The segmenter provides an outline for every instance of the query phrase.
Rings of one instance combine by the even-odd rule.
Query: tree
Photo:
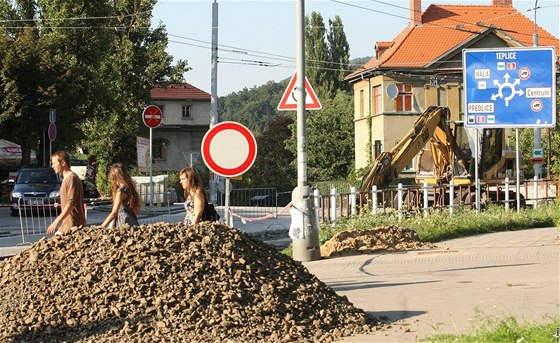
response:
[[[322,16],[317,12],[312,12],[310,16],[305,16],[305,40],[306,62],[306,76],[310,81],[320,97],[329,95],[332,85],[329,75],[329,55],[327,43],[325,41],[326,31],[324,22]]]
[[[308,183],[330,180],[344,179],[353,171],[354,159],[353,108],[353,96],[346,92],[338,92],[333,99],[328,98],[323,101],[323,110],[313,111],[307,115],[307,134],[306,138],[308,175]],[[294,155],[297,153],[295,125],[292,125],[292,135],[288,143],[288,148]]]
[[[225,97],[220,98],[218,104],[218,111],[221,115],[220,121],[225,121],[229,120],[241,123],[257,134],[263,132],[270,121],[279,114],[276,108],[289,80],[285,80],[279,83],[269,81],[264,85],[248,89],[246,88],[241,91],[233,93]]]
[[[334,20],[329,19],[329,31],[327,37],[329,60],[329,76],[331,85],[330,89],[332,97],[337,91],[345,91],[350,92],[352,89],[351,84],[343,79],[349,71],[349,44],[345,36],[343,23],[338,15],[336,15]]]
[[[150,101],[150,90],[154,84],[182,81],[184,72],[188,70],[186,61],[179,61],[173,66],[171,57],[165,51],[167,36],[165,28],[161,26],[153,30],[149,28],[151,15],[156,0],[117,0],[103,3],[66,1],[62,7],[59,0],[15,1],[2,0],[0,4],[2,15],[15,21],[7,21],[0,42],[5,49],[0,52],[1,64],[0,84],[4,90],[0,112],[0,132],[26,148],[37,148],[41,127],[46,128],[49,108],[57,108],[57,125],[59,134],[55,143],[56,148],[71,150],[78,146],[86,148],[92,153],[97,155],[101,168],[115,161],[131,164],[135,163],[135,136],[147,132],[140,119],[143,107]],[[20,127],[22,123],[37,123],[29,135],[14,131],[13,127]]]
[[[258,150],[257,156],[254,164],[244,177],[244,181],[246,185],[257,186],[274,186],[280,191],[292,190],[296,183],[296,174],[292,164],[294,159],[294,155],[290,150],[286,149],[285,142],[292,135],[289,126],[294,123],[291,117],[284,115],[278,115],[271,120],[262,133],[256,137]]]

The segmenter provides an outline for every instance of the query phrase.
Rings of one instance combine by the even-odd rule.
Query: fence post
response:
[[[350,206],[351,204],[351,216],[355,216],[356,214],[356,189],[355,187],[351,187],[350,194],[351,192]]]
[[[428,213],[428,184],[426,180],[424,180],[423,183],[423,200],[424,216],[427,217]]]
[[[537,208],[538,204],[538,177],[536,174],[534,177],[534,188],[533,192],[534,202],[534,208]]]
[[[398,197],[397,201],[398,219],[400,222],[402,219],[402,215],[403,189],[403,184],[401,183],[398,184],[397,193],[397,197]]]
[[[509,194],[510,185],[509,181],[509,177],[506,177],[505,180],[505,209],[508,210],[509,210],[510,206],[509,201],[510,201]]]
[[[372,187],[372,214],[375,215],[377,214],[377,187],[378,186],[374,185]]]
[[[316,213],[317,222],[320,223],[321,219],[320,212],[321,208],[320,203],[321,198],[319,189],[314,189],[313,193],[314,199],[314,209]]]
[[[331,188],[330,195],[331,208],[330,209],[331,211],[330,216],[331,222],[333,222],[334,223],[336,219],[336,190],[335,188]]]
[[[454,208],[454,184],[453,179],[451,179],[449,185],[449,213],[452,214],[453,214]]]

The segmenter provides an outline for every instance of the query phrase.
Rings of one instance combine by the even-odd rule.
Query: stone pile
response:
[[[361,254],[368,254],[383,251],[402,251],[424,249],[431,249],[435,247],[432,243],[426,242],[422,242],[414,230],[401,227],[394,225],[388,225],[366,230],[348,230],[339,232],[321,246],[321,255],[324,257],[334,257]]]
[[[273,247],[236,229],[218,224],[203,223],[195,226],[157,223],[133,228],[126,225],[112,230],[95,227],[73,230],[67,234],[40,241],[22,253],[0,262],[0,342],[140,342],[328,342],[344,336],[376,330],[378,323],[307,271],[303,265],[280,253]]]

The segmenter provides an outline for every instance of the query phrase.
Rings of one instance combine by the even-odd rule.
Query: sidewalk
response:
[[[549,323],[560,314],[559,259],[559,232],[557,228],[544,228],[488,234],[446,241],[437,244],[439,249],[401,253],[363,255],[308,262],[304,263],[310,272],[316,275],[340,295],[345,295],[356,306],[378,318],[387,318],[395,322],[389,330],[366,335],[345,338],[343,342],[414,342],[441,333],[457,334],[475,332],[489,316],[499,320],[513,315],[521,322]]]

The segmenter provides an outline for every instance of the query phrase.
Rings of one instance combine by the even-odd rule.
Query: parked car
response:
[[[18,216],[21,209],[35,210],[43,214],[56,213],[60,212],[60,192],[61,180],[60,176],[56,174],[52,168],[48,167],[27,167],[20,170],[15,181],[14,187],[10,195],[11,209],[11,216]]]

